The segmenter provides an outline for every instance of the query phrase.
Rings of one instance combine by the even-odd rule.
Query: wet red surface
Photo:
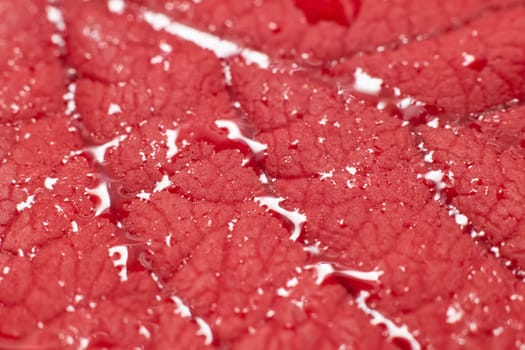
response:
[[[523,208],[523,75],[523,7],[519,1],[399,2],[384,4],[377,1],[126,1],[10,1],[1,2],[0,49],[4,70],[0,92],[0,318],[0,349],[157,349],[176,348],[291,349],[521,349],[524,345],[525,309]],[[217,40],[210,46],[199,38],[196,44],[181,38],[189,29],[169,18],[233,41],[225,54]],[[251,55],[234,46],[260,50],[269,67],[249,63]]]
[[[424,2],[411,0],[317,0],[262,0],[207,0],[198,2],[181,0],[131,0],[150,9],[168,14],[179,21],[239,42],[245,46],[264,51],[272,56],[287,57],[313,64],[320,64],[323,60],[336,59],[362,51],[369,52],[380,51],[401,46],[408,41],[418,41],[457,29],[473,20],[491,13],[497,13],[502,9],[523,5],[523,0],[472,0],[450,1],[433,0]]]

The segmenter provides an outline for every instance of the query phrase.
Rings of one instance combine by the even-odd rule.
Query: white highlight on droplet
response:
[[[169,188],[172,184],[171,180],[170,180],[168,175],[163,175],[162,179],[160,181],[156,182],[155,187],[153,191],[154,193],[163,191],[164,189]]]
[[[139,328],[138,333],[143,336],[147,339],[149,339],[151,338],[151,334],[150,332],[145,326],[141,325]]]
[[[26,209],[31,208],[34,203],[34,201],[35,195],[29,195],[26,199],[25,201],[21,202],[16,205],[16,208],[18,212],[21,212]]]
[[[334,173],[335,169],[333,169],[327,172],[318,172],[318,174],[320,178],[321,181],[331,178],[332,178]]]
[[[143,190],[140,191],[142,192],[137,193],[136,196],[138,198],[145,201],[149,201],[151,198],[151,193],[146,192]]]
[[[259,179],[260,183],[264,185],[269,184],[269,180],[267,176],[265,175],[267,174],[261,173],[259,177]]]
[[[156,55],[150,59],[150,63],[153,65],[161,63],[163,60],[164,59],[163,56],[159,55]]]
[[[459,306],[455,305],[450,305],[447,310],[446,313],[447,318],[446,321],[447,323],[452,324],[457,322],[462,319],[463,313],[463,312]]]
[[[51,42],[56,45],[63,48],[65,47],[65,43],[62,36],[60,34],[56,34],[56,33],[51,35]]]
[[[57,29],[61,31],[65,30],[65,25],[62,13],[59,8],[58,8],[54,6],[47,6],[46,9],[47,17],[48,21],[55,25]]]
[[[435,129],[439,127],[439,118],[433,118],[433,119],[427,122],[427,126],[431,128],[434,128]]]
[[[86,350],[88,347],[90,342],[89,338],[81,337],[79,339],[79,345],[78,350]]]
[[[303,251],[307,252],[312,255],[316,256],[320,254],[321,252],[320,246],[320,242],[316,242],[313,244],[308,246],[304,246],[303,249]]]
[[[114,266],[121,269],[118,274],[120,278],[121,282],[127,281],[127,268],[128,252],[128,248],[123,245],[118,245],[120,246],[115,246],[108,249],[109,253],[109,256],[113,258],[116,253],[119,257],[113,261]]]
[[[401,109],[406,109],[412,105],[415,101],[415,100],[410,97],[406,97],[398,101],[396,105]],[[379,109],[383,109],[385,108],[381,108]]]
[[[123,14],[125,8],[125,4],[124,0],[108,0],[108,3],[107,3],[109,11],[116,14]]]
[[[410,345],[412,350],[420,350],[421,346],[415,338],[409,331],[406,325],[398,326],[392,321],[386,317],[376,310],[369,308],[366,303],[366,299],[371,295],[368,291],[361,291],[356,299],[357,307],[363,311],[372,318],[370,322],[373,325],[384,325],[386,328],[390,339],[397,338],[406,340]]]
[[[168,150],[166,156],[168,159],[171,158],[177,154],[179,150],[176,144],[177,139],[179,134],[179,130],[177,129],[167,129],[165,133],[167,139],[166,144],[168,148]]]
[[[455,206],[449,205],[449,209],[448,213],[449,215],[454,217],[456,224],[460,226],[462,228],[466,225],[467,225],[469,221],[468,217],[460,212]]]
[[[68,85],[68,92],[64,94],[63,99],[63,100],[67,102],[66,111],[65,110],[66,115],[71,115],[75,112],[76,108],[76,103],[75,99],[76,93],[76,83],[72,83]]]
[[[255,197],[254,200],[256,202],[261,206],[267,207],[268,209],[273,211],[283,216],[292,222],[293,226],[293,230],[290,239],[295,242],[299,237],[301,232],[302,226],[307,220],[307,218],[305,214],[300,213],[298,209],[291,211],[285,209],[280,206],[280,202],[284,201],[284,198],[280,197],[262,196],[264,197]]]
[[[160,50],[164,52],[165,53],[171,53],[173,49],[173,48],[170,44],[163,42],[162,41],[159,45]]]
[[[440,199],[442,190],[447,187],[447,186],[443,180],[445,173],[441,170],[431,170],[422,176],[426,180],[434,182],[437,192],[434,197],[435,201]],[[448,209],[448,214],[454,217],[456,224],[463,228],[469,223],[468,217],[460,212],[455,206],[451,205],[447,205]],[[425,154],[424,161],[428,163],[433,163],[433,155],[434,151],[431,151]],[[452,179],[453,179],[454,174],[449,171],[447,176]],[[478,236],[477,232],[473,231],[472,237]],[[427,151],[424,146],[420,145],[420,149]],[[482,230],[480,236],[484,234]],[[421,175],[417,176],[421,177]]]
[[[205,345],[211,345],[213,341],[213,334],[210,326],[203,319],[199,317],[195,317],[195,321],[196,321],[199,327],[199,330],[195,334],[204,336],[205,340]]]
[[[79,227],[77,222],[73,220],[72,222],[71,220],[71,228],[73,233],[77,233],[79,231]]]
[[[476,58],[475,56],[470,54],[466,52],[462,52],[463,62],[462,61],[462,66],[467,67],[474,62]]]
[[[119,113],[123,112],[122,111],[121,107],[118,104],[112,103],[111,102],[108,108],[108,112],[107,112],[109,116]]]
[[[362,68],[358,67],[354,72],[354,84],[353,89],[359,92],[372,95],[376,95],[380,92],[383,81],[382,79],[373,77],[367,74]]]
[[[235,224],[237,220],[235,219],[233,219],[233,220],[227,223],[228,227],[228,231],[231,232],[233,232],[235,225]]]
[[[445,189],[446,185],[443,181],[444,176],[444,172],[441,170],[432,170],[423,175],[424,179],[435,183],[437,189],[440,190]]]
[[[194,320],[200,328],[195,334],[204,336],[205,340],[205,345],[210,345],[213,341],[213,334],[210,326],[203,319],[199,317],[195,317]],[[176,307],[175,314],[179,315],[183,318],[188,318],[192,317],[190,309],[179,297],[174,295],[169,298],[175,303]]]
[[[285,298],[290,296],[290,291],[289,291],[284,288],[281,287],[277,289],[276,294],[281,297]]]
[[[97,196],[100,200],[100,202],[97,207],[96,211],[95,216],[98,216],[106,210],[111,207],[111,200],[108,189],[107,182],[103,181],[97,185],[97,187],[90,189],[86,189],[86,193]]]
[[[286,287],[288,288],[292,288],[298,285],[299,281],[297,278],[298,277],[294,277],[290,279],[286,282]]]
[[[171,239],[173,235],[172,233],[168,233],[168,235],[166,235],[165,240],[165,242],[166,246],[171,247]]]
[[[191,312],[188,306],[184,304],[184,303],[179,297],[175,296],[171,296],[171,300],[175,303],[176,307],[175,314],[177,314],[184,318],[188,318],[191,317]]]
[[[247,62],[256,64],[262,68],[269,68],[269,57],[264,53],[252,50],[242,48],[233,42],[221,39],[217,36],[201,31],[191,27],[171,20],[165,15],[149,11],[144,11],[144,19],[156,30],[164,30],[169,33],[191,42],[203,48],[213,51],[218,58],[227,58],[237,55],[241,55]]]
[[[215,123],[218,128],[224,128],[228,130],[228,139],[233,140],[240,141],[244,143],[250,148],[252,152],[256,154],[264,151],[267,149],[267,145],[263,144],[251,139],[244,136],[241,132],[239,126],[235,122],[228,120],[217,120]]]
[[[319,285],[323,283],[325,279],[333,275],[342,276],[364,281],[373,282],[379,282],[379,278],[385,273],[382,271],[363,271],[348,269],[338,269],[334,267],[331,263],[320,262],[313,265],[309,265],[304,268],[309,269],[314,269],[317,275],[316,282]]]
[[[92,154],[96,161],[97,162],[101,164],[104,163],[105,155],[106,151],[110,148],[115,148],[119,146],[119,144],[127,138],[127,135],[121,135],[116,137],[112,140],[108,142],[98,146],[96,146],[88,147],[84,150]]]
[[[462,214],[458,214],[456,215],[455,216],[455,221],[458,225],[463,226],[465,226],[468,222],[468,217]]]
[[[53,190],[55,184],[57,183],[58,179],[58,178],[45,177],[47,178],[44,180],[44,184],[45,188],[49,190]]]
[[[358,170],[354,167],[348,166],[345,169],[346,171],[352,175],[356,175],[357,171]]]
[[[433,159],[434,151],[430,151],[427,153],[425,153],[424,158],[424,162],[429,163],[433,163]]]

